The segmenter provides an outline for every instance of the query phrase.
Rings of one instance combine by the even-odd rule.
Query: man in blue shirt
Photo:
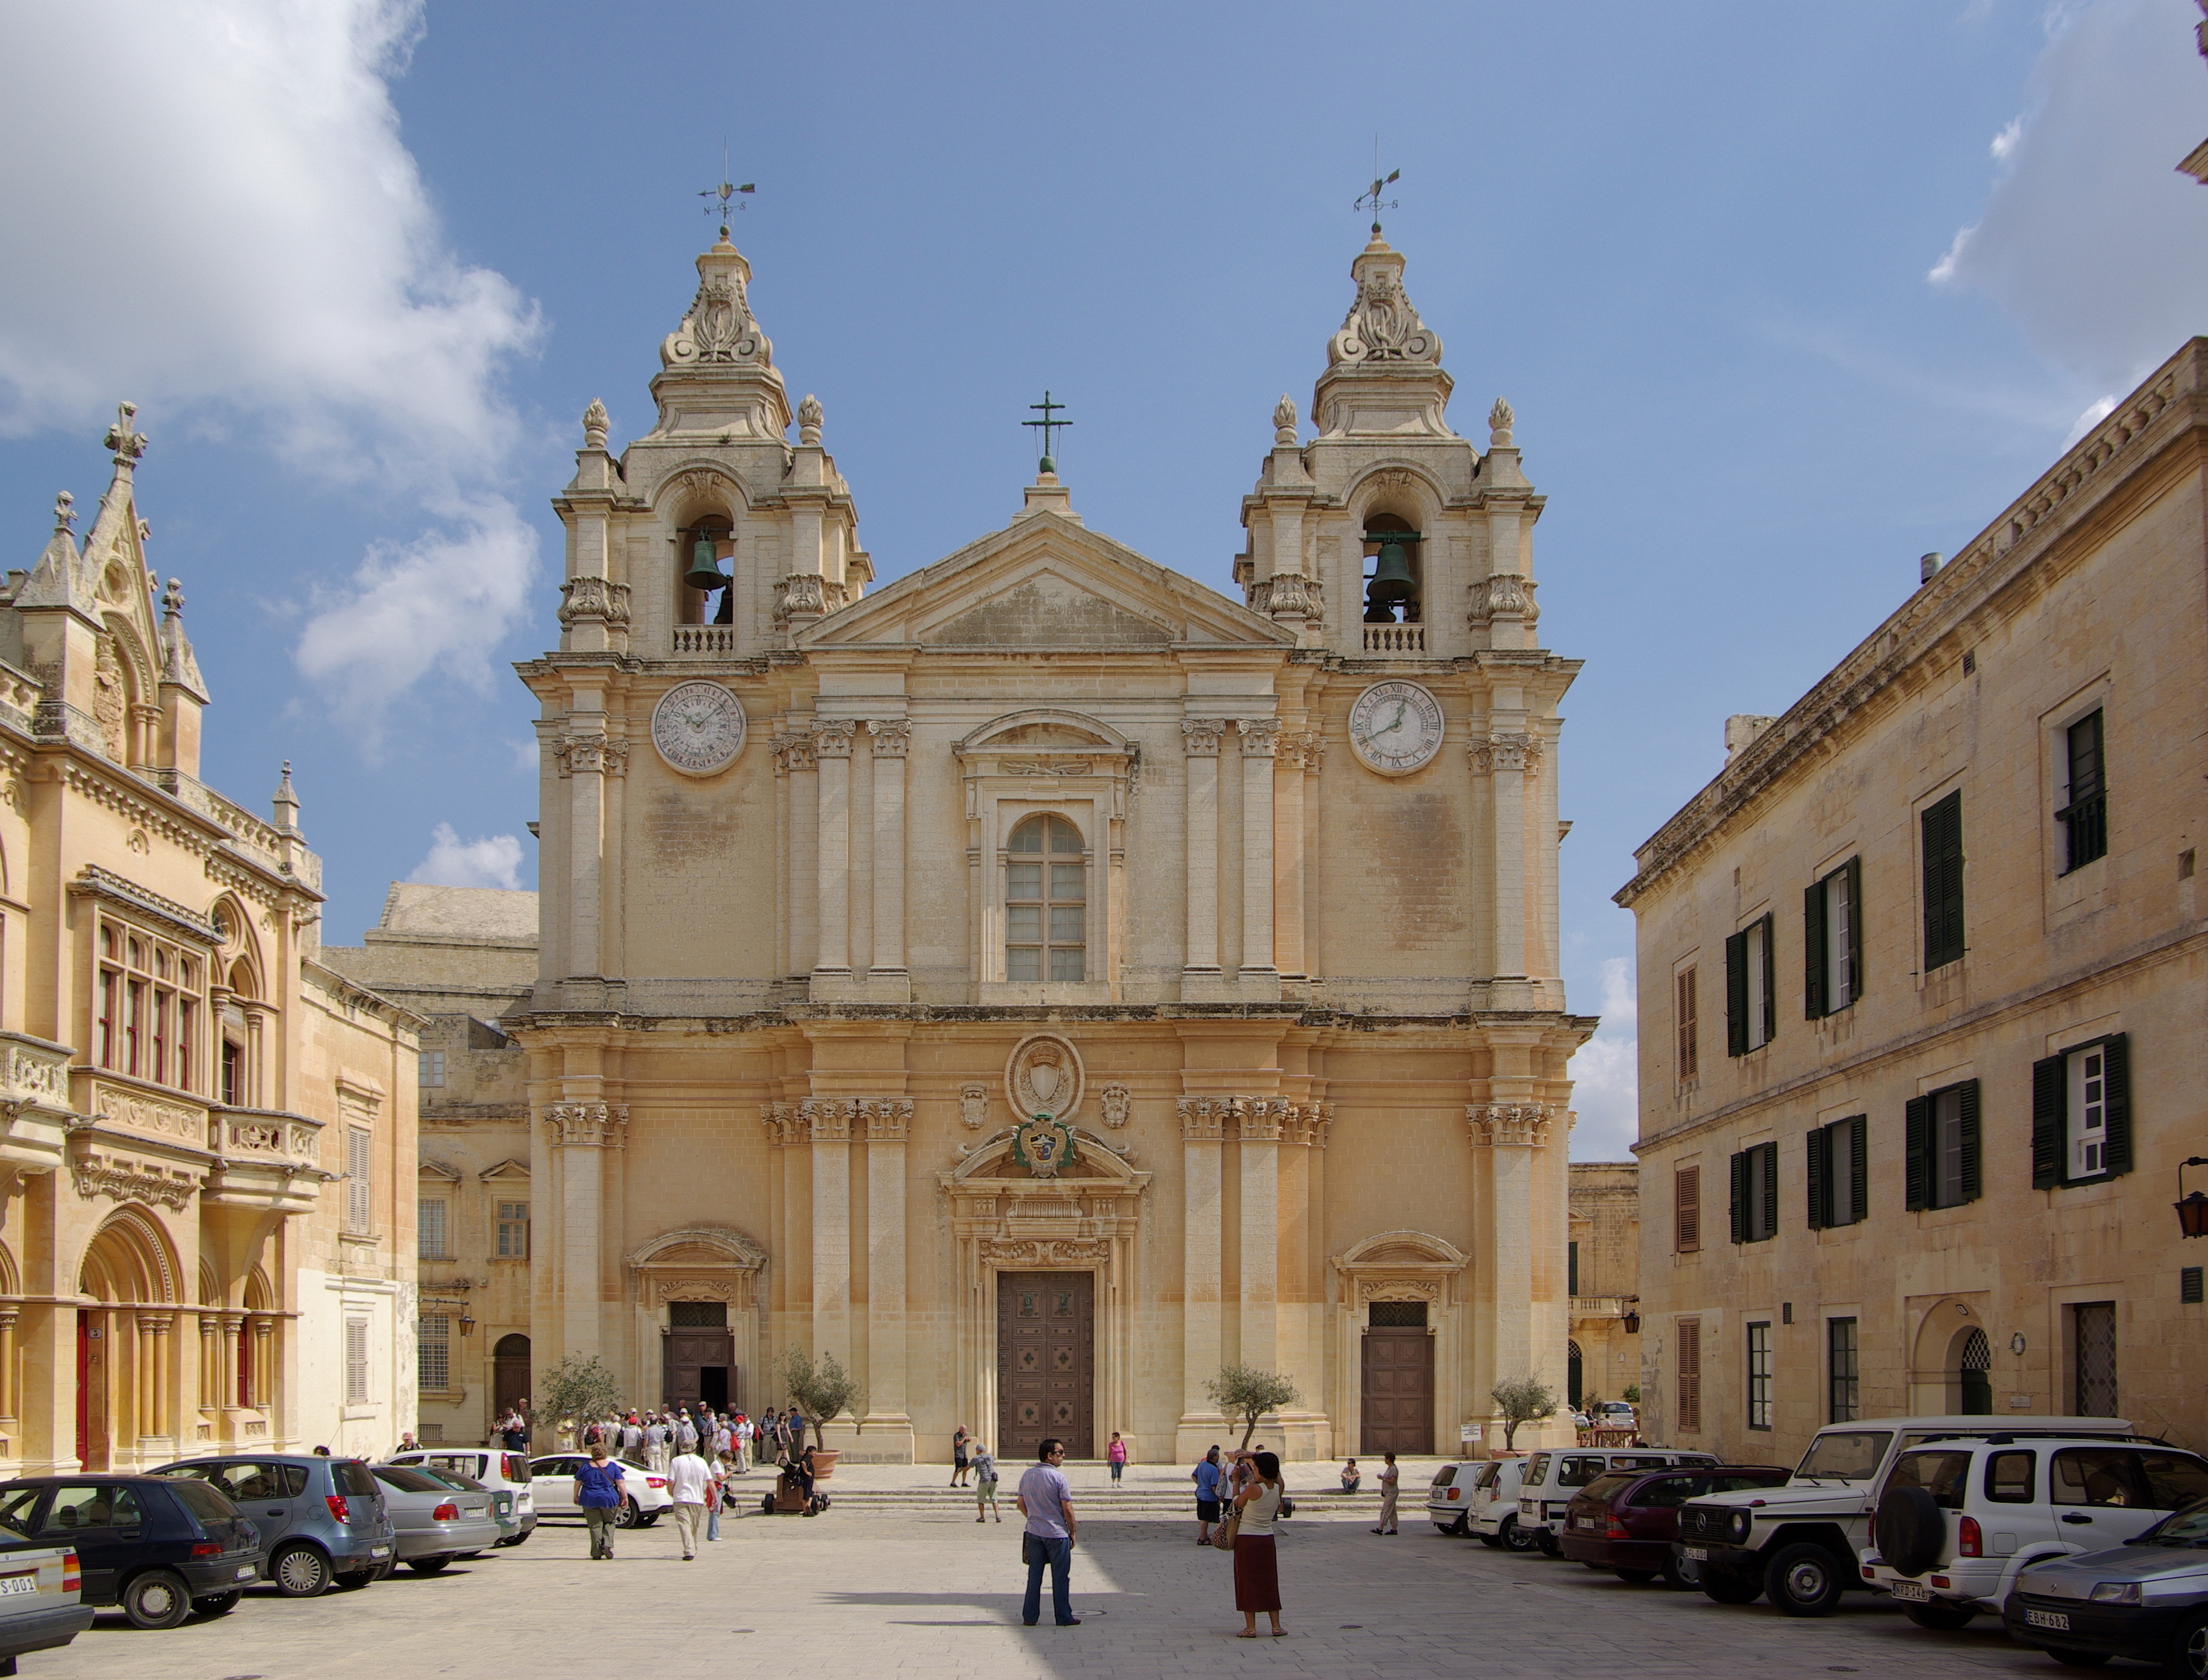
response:
[[[1069,1586],[1071,1553],[1078,1533],[1070,1497],[1070,1485],[1061,1468],[1065,1452],[1062,1440],[1050,1437],[1040,1443],[1038,1461],[1023,1473],[1015,1503],[1026,1520],[1022,1547],[1029,1571],[1023,1611],[1023,1625],[1035,1626],[1039,1619],[1041,1575],[1046,1564],[1051,1569],[1054,1618],[1059,1627],[1080,1624],[1071,1612]]]
[[[1220,1461],[1221,1448],[1215,1443],[1193,1470],[1191,1478],[1196,1485],[1197,1510],[1199,1530],[1198,1545],[1209,1545],[1212,1525],[1220,1520],[1222,1471]]]

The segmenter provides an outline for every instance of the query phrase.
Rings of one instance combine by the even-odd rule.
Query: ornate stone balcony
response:
[[[69,1096],[69,1062],[73,1052],[68,1047],[18,1033],[0,1031],[0,1172],[39,1173],[56,1170],[65,1160],[68,1126],[72,1115]]]
[[[215,1160],[201,1196],[204,1204],[255,1208],[286,1215],[309,1213],[316,1204],[322,1185],[334,1177],[319,1165],[320,1136],[325,1122],[288,1112],[217,1107],[207,1111],[207,1143]]]
[[[1424,657],[1426,652],[1425,627],[1422,624],[1367,624],[1360,627],[1362,651],[1371,655]]]
[[[676,655],[696,654],[732,657],[738,651],[735,627],[726,625],[683,625],[674,627],[672,651]]]

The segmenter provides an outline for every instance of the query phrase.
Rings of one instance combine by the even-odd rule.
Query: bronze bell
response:
[[[710,533],[701,532],[697,536],[688,571],[685,574],[684,582],[689,587],[704,592],[723,588],[730,580],[720,571],[714,550],[714,539]]]
[[[1367,600],[1374,602],[1392,602],[1408,598],[1417,591],[1407,562],[1405,543],[1415,539],[1414,534],[1397,531],[1371,532],[1367,538],[1380,544],[1374,574],[1367,587]]]

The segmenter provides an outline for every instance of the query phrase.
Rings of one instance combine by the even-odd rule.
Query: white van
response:
[[[1656,1449],[1593,1450],[1568,1449],[1538,1451],[1526,1464],[1517,1500],[1516,1525],[1547,1557],[1561,1556],[1560,1529],[1573,1493],[1611,1471],[1655,1470],[1679,1465],[1716,1465],[1722,1461],[1707,1453]]]

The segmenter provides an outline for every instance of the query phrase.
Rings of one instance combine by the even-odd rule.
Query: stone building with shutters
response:
[[[2208,1446],[2208,1315],[2200,1283],[2208,1244],[2186,1242],[2170,1204],[2182,1161],[2208,1151],[2199,1027],[2208,1002],[2208,929],[2198,897],[2197,854],[2208,821],[2200,723],[2208,677],[2208,339],[2193,339],[1947,563],[1927,555],[1922,585],[1780,718],[1734,720],[1723,772],[1646,843],[1618,902],[1636,915],[1640,987],[1644,1417],[1652,1436],[1761,1461],[1788,1461],[1818,1426],[1854,1417],[1953,1413],[2116,1414],[2189,1446]]]
[[[1641,1379],[1638,1323],[1640,1264],[1639,1167],[1635,1161],[1580,1161],[1570,1163],[1567,1269],[1570,1311],[1564,1396],[1575,1409],[1594,1401],[1626,1401]]]
[[[1231,600],[1089,528],[1047,457],[1004,526],[879,590],[817,401],[792,405],[749,297],[750,267],[725,238],[699,259],[696,298],[661,346],[651,427],[616,455],[594,402],[573,481],[555,501],[568,533],[558,646],[520,669],[542,711],[542,947],[533,998],[505,1023],[529,1052],[537,1355],[601,1354],[639,1398],[776,1404],[783,1350],[833,1356],[864,1385],[864,1431],[831,1435],[859,1458],[943,1460],[961,1424],[1019,1457],[1047,1432],[1093,1455],[1115,1429],[1151,1459],[1200,1452],[1227,1430],[1205,1384],[1229,1363],[1286,1372],[1300,1398],[1263,1431],[1292,1455],[1453,1447],[1502,1377],[1566,1375],[1568,1059],[1595,1024],[1566,1007],[1557,951],[1558,702],[1578,667],[1539,645],[1531,537],[1544,501],[1522,475],[1509,406],[1493,405],[1484,448],[1451,430],[1440,341],[1404,295],[1402,257],[1375,234],[1316,390],[1314,435],[1285,397],[1272,417]]]
[[[61,495],[46,547],[0,589],[0,1475],[139,1468],[210,1449],[383,1450],[413,1421],[414,1040],[417,1017],[347,981],[319,961],[320,860],[307,846],[288,765],[265,819],[200,780],[202,719],[210,693],[183,626],[182,591],[153,574],[135,476],[147,444],[126,404],[107,436],[112,477],[81,541],[74,499]]]

